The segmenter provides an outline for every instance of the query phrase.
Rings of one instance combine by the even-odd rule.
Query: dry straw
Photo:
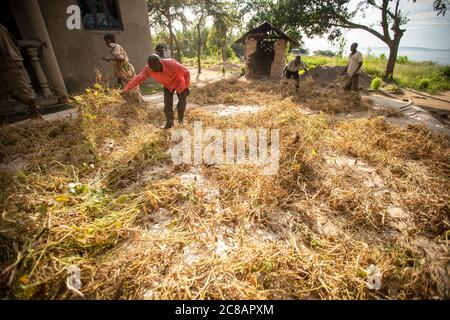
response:
[[[26,165],[19,171],[4,171],[1,177],[0,207],[2,212],[0,227],[1,296],[9,298],[81,298],[66,286],[68,265],[78,265],[81,271],[81,293],[85,298],[103,299],[369,299],[448,298],[448,283],[442,273],[448,263],[450,152],[448,140],[419,127],[397,128],[387,125],[383,116],[368,115],[369,104],[355,95],[303,83],[298,95],[274,82],[223,81],[192,90],[191,100],[199,105],[222,104],[258,104],[267,107],[256,114],[220,118],[199,108],[188,111],[186,129],[194,119],[203,119],[204,126],[280,128],[280,171],[274,176],[262,176],[253,166],[228,166],[172,167],[168,159],[169,133],[156,129],[163,120],[162,112],[153,106],[141,107],[122,103],[117,93],[99,86],[73,98],[80,117],[50,122],[32,122],[12,127],[2,127],[0,142],[4,163],[20,156]],[[367,266],[374,264],[382,272],[382,289],[377,291],[367,288]],[[342,113],[365,112],[358,120],[347,120]],[[164,174],[145,175],[148,170],[166,166]],[[320,113],[307,116],[306,108]]]

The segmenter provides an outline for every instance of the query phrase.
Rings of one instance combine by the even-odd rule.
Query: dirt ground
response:
[[[407,89],[401,89],[405,93],[401,95],[394,95],[401,99],[411,99],[415,105],[422,107],[428,108],[432,108],[450,112],[450,91],[437,94],[432,96],[425,93],[419,93],[411,91]]]
[[[342,74],[345,70],[345,67],[336,67],[324,66],[322,67],[317,67],[310,70],[309,72],[312,77],[318,85],[325,86],[329,86],[334,85],[337,83],[344,83],[346,80],[345,75]],[[361,73],[359,77],[359,86],[361,90],[367,90],[370,88],[372,77],[365,73]],[[304,80],[305,75],[301,76]]]
[[[197,67],[189,67],[189,72],[190,70],[192,84],[198,86],[203,86],[209,83],[220,80],[240,76],[240,69],[238,70],[233,69],[225,73],[225,77],[220,71],[219,68],[203,68],[201,73],[199,75]]]

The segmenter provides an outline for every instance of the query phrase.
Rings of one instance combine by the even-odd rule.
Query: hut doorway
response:
[[[249,66],[253,75],[260,76],[271,76],[271,67],[274,60],[275,54],[275,50],[274,45],[277,40],[271,39],[258,39],[255,52],[250,56],[250,64]]]

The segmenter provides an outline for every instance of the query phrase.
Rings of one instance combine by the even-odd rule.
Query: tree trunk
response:
[[[197,58],[198,70],[198,74],[201,74],[201,38],[200,21],[197,25],[197,32],[198,36],[197,43]]]
[[[401,36],[395,36],[393,41],[392,42],[387,45],[389,45],[389,49],[390,51],[388,61],[385,72],[384,77],[383,77],[385,81],[392,81],[393,79],[395,66],[397,59],[399,46],[400,44]]]
[[[227,60],[227,48],[226,43],[222,43],[222,58],[223,62],[226,62]]]
[[[180,48],[178,41],[174,35],[172,34],[174,42],[175,42],[175,46],[177,50],[177,52],[176,57],[172,57],[175,58],[178,62],[182,63],[181,51]]]
[[[383,77],[385,81],[389,81],[393,80],[393,78],[394,70],[397,58],[398,51],[398,47],[395,47],[395,45],[388,46],[390,50],[389,57],[385,71],[384,77]]]
[[[169,37],[169,45],[171,56],[172,59],[173,57],[173,47],[174,49],[173,41],[174,39],[172,29],[172,21],[169,13],[167,17],[168,21]]]

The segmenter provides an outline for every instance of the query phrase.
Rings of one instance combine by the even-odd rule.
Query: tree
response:
[[[345,48],[347,45],[347,41],[345,35],[341,35],[341,37],[337,39],[338,47],[339,49],[337,54],[339,59],[342,59],[344,54]]]
[[[217,0],[191,0],[189,6],[196,17],[195,21],[195,25],[197,32],[197,57],[198,73],[201,73],[202,38],[202,34],[201,29],[204,28],[204,23],[207,17],[213,17],[214,20],[213,29],[217,41],[222,49],[222,56],[224,61],[226,59],[227,39],[229,29],[237,23],[236,2]]]
[[[201,30],[204,26],[205,19],[210,16],[213,11],[214,6],[216,5],[216,1],[212,0],[192,0],[190,4],[191,10],[192,8],[193,13],[196,17],[195,23],[195,27],[197,32],[197,56],[198,74],[202,73],[201,72],[201,66],[202,44],[202,34]]]
[[[259,4],[254,6],[256,9],[256,16],[273,17],[276,21],[275,25],[281,28],[289,26],[289,25],[297,30],[302,30],[309,36],[329,33],[329,39],[333,41],[340,38],[342,34],[342,29],[361,29],[370,33],[385,43],[389,48],[390,52],[384,76],[385,79],[392,79],[397,58],[400,42],[406,30],[404,28],[408,21],[407,17],[400,8],[400,0],[361,0],[355,8],[349,8],[350,0],[306,0],[302,1],[292,0],[280,0],[264,9],[264,5],[271,1],[267,0],[255,0]],[[379,15],[379,20],[373,27],[360,23],[355,22],[356,18],[361,15],[365,17],[370,10],[376,10]],[[433,8],[439,14],[444,15],[449,5],[449,0],[434,0]]]
[[[313,54],[327,57],[335,57],[336,55],[336,53],[330,50],[318,50],[313,52],[315,53]]]
[[[287,35],[296,40],[301,44],[302,35],[301,30],[305,24],[307,25],[306,17],[301,14],[304,7],[303,1],[294,1],[296,0],[288,1],[282,0],[278,1],[268,0],[248,0],[242,9],[243,14],[250,14],[251,17],[247,25],[247,29],[251,29],[261,24],[265,21],[270,23],[275,27],[283,30]],[[293,14],[293,9],[297,13]]]
[[[201,53],[202,55],[201,48],[202,50],[201,41],[201,27],[203,26],[205,18],[207,17],[208,13],[208,12],[206,4],[207,0],[196,0],[195,3],[194,8],[194,12],[197,17],[196,21],[197,39],[197,58],[198,74],[202,73],[201,72]]]
[[[238,24],[240,20],[240,14],[238,9],[239,3],[230,1],[223,1],[217,0],[214,4],[210,9],[210,13],[214,20],[213,25],[213,31],[220,48],[223,62],[227,61],[227,54],[228,40],[229,34],[234,26]]]
[[[157,23],[159,26],[167,28],[169,33],[169,46],[172,58],[174,55],[174,41],[178,52],[179,57],[177,58],[181,59],[180,47],[175,36],[173,25],[176,20],[180,20],[183,24],[186,20],[183,11],[186,5],[186,1],[182,0],[147,0],[147,4],[149,15],[153,21]]]
[[[439,14],[437,15],[441,15],[445,16],[447,10],[450,6],[450,1],[448,0],[435,0],[433,4],[433,6],[434,10]],[[416,2],[416,0],[413,1]]]
[[[331,9],[335,10],[328,13],[326,21],[333,27],[338,27],[346,29],[361,29],[370,33],[385,43],[389,48],[390,53],[384,76],[385,80],[389,80],[393,78],[395,64],[397,59],[400,42],[406,30],[402,27],[409,21],[400,9],[400,0],[367,0],[360,2],[354,11],[349,10],[347,1],[343,1],[336,7]],[[372,8],[378,10],[380,15],[379,26],[381,24],[382,32],[377,31],[376,29],[365,25],[353,22],[352,21],[358,12],[365,12]],[[341,33],[339,29],[334,29],[331,34],[331,39],[340,36]],[[326,1],[329,5],[331,1]]]
[[[213,27],[219,43],[221,50],[222,60],[225,62],[227,59],[226,53],[227,43],[227,37],[229,29],[229,26],[228,21],[226,15],[218,15],[214,17],[214,22]]]

